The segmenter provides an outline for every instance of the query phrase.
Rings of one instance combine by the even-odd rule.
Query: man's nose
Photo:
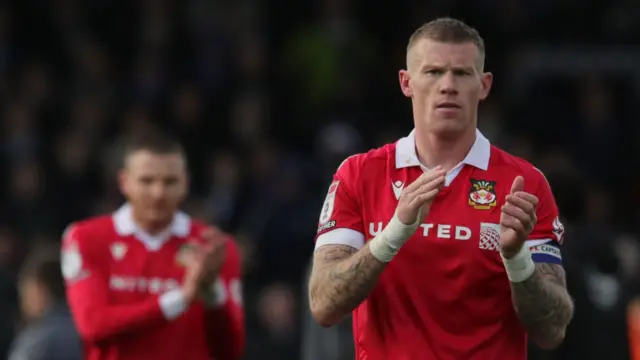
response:
[[[441,94],[451,95],[459,93],[458,92],[455,79],[451,71],[447,71],[445,75],[441,77],[439,85],[440,86],[439,90]]]
[[[163,183],[155,183],[151,188],[151,193],[150,191],[151,196],[155,199],[159,199],[164,197],[166,192],[166,189]]]

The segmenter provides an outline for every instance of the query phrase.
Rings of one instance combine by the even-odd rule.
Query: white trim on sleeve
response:
[[[347,245],[357,249],[361,249],[365,243],[365,238],[364,234],[352,229],[346,228],[338,228],[325,233],[321,235],[316,239],[316,243],[315,248],[316,250],[322,246],[327,245]]]
[[[188,305],[184,296],[184,295],[180,289],[175,289],[162,294],[158,299],[158,301],[163,314],[167,320],[173,320],[177,318],[184,313],[187,309]]]

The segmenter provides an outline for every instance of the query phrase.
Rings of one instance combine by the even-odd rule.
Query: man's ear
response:
[[[481,86],[482,86],[479,98],[481,99],[479,100],[485,100],[488,96],[490,92],[492,85],[493,77],[492,73],[488,72],[481,74]]]
[[[405,69],[403,69],[399,71],[399,79],[400,87],[402,92],[406,97],[410,98],[413,96],[413,92],[411,84],[411,75],[409,71]]]
[[[129,175],[126,169],[122,168],[118,170],[117,179],[118,185],[121,192],[124,195],[128,194],[128,189],[127,180]]]

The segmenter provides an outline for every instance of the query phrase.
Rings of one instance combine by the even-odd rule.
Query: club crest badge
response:
[[[471,186],[469,194],[468,204],[475,209],[480,210],[488,210],[497,205],[497,196],[495,190],[496,181],[487,181],[483,180],[471,179]]]

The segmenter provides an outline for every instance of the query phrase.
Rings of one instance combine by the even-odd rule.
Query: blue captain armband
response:
[[[532,260],[536,263],[541,263],[562,264],[562,258],[560,249],[557,243],[552,240],[540,244],[530,245],[530,251],[532,256]]]

